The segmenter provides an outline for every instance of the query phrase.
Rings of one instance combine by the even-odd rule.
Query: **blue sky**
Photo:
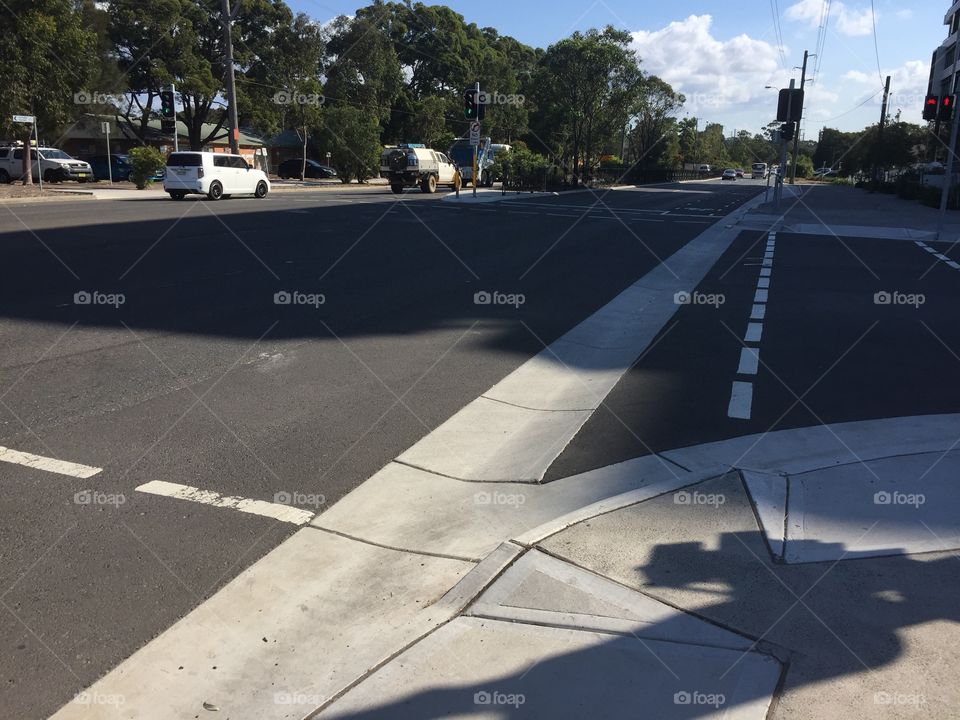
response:
[[[452,1],[444,3],[480,26],[491,26],[530,45],[545,47],[575,31],[610,24],[633,33],[634,45],[646,69],[665,78],[689,98],[684,113],[724,124],[727,134],[736,129],[757,130],[773,117],[776,95],[764,85],[785,86],[793,75],[798,79],[804,49],[815,50],[824,0],[549,0],[485,0],[481,2]],[[891,74],[891,112],[902,109],[904,119],[918,122],[932,52],[947,35],[942,19],[950,0],[874,0],[880,68],[875,50],[870,0],[832,0],[817,80],[808,87],[805,115],[805,137],[813,137],[823,125],[850,130],[878,121],[883,77]],[[353,0],[287,0],[292,7],[323,23],[339,14],[351,14],[364,3]],[[778,9],[780,44],[771,5]]]

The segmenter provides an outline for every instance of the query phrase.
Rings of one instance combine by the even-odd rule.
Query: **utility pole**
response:
[[[886,123],[891,77],[887,75],[886,79],[881,112],[880,123],[879,121],[877,143],[875,149],[875,159],[874,182],[879,181],[880,163],[880,154],[883,144],[883,135]]]
[[[230,7],[229,0],[221,0],[221,21],[224,33],[227,97],[230,121],[229,126],[229,138],[231,153],[236,155],[240,154],[238,145],[239,135],[235,86],[234,63],[231,29],[233,16]],[[241,7],[238,2],[237,8]]]
[[[793,154],[793,165],[791,175],[791,184],[795,184],[799,145],[800,133],[800,125],[802,121],[802,113],[803,109],[801,106],[794,137]],[[802,68],[800,91],[804,90],[806,75],[809,53],[805,50]]]

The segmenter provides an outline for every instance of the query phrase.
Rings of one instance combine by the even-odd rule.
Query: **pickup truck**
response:
[[[76,180],[80,182],[92,181],[94,177],[91,166],[87,163],[73,158],[61,150],[54,148],[40,147],[38,163],[37,148],[31,148],[32,176],[36,180],[42,176],[44,182],[58,182],[66,180]],[[0,147],[0,182],[6,183],[23,178],[23,146]]]

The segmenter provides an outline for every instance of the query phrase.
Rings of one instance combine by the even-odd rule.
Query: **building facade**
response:
[[[950,95],[960,92],[960,58],[958,54],[960,35],[960,0],[952,0],[949,9],[944,17],[944,25],[948,28],[947,37],[933,53],[931,63],[930,75],[928,85],[928,94],[939,95]]]

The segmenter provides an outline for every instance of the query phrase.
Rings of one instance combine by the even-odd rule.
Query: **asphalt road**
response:
[[[286,497],[303,509],[319,513],[557,337],[759,190],[758,183],[740,181],[532,198],[493,205],[454,206],[415,191],[396,197],[383,189],[276,193],[263,200],[101,201],[4,205],[0,218],[0,446],[103,469],[87,480],[0,461],[0,622],[5,650],[0,656],[0,705],[11,718],[43,717],[184,615],[297,529],[295,525],[241,512],[137,492],[142,483],[159,480],[269,503]],[[581,466],[607,464],[606,454],[640,451],[604,442],[589,450],[571,448]],[[524,296],[519,306],[474,303],[482,291]],[[630,392],[631,375],[617,391]]]

